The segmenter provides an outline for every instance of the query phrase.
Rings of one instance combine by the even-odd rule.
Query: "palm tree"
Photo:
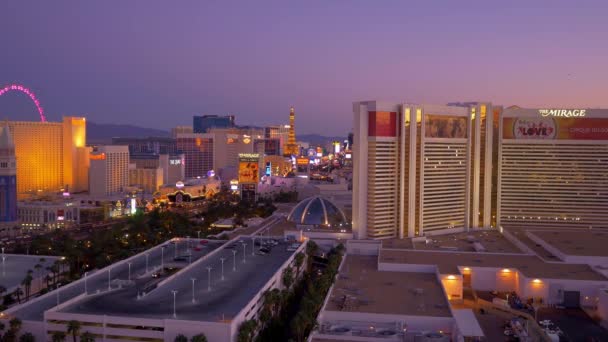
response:
[[[24,294],[22,289],[20,288],[22,287],[18,287],[13,293],[14,297],[15,295],[19,304],[20,304],[20,300],[22,295]]]
[[[291,267],[288,267],[284,269],[282,277],[283,283],[285,286],[287,290],[289,290],[294,281],[293,270]]]
[[[80,334],[81,324],[79,321],[74,320],[70,320],[67,324],[67,333],[72,335],[73,339],[73,342],[77,342],[77,336]]]
[[[0,286],[0,296],[1,296],[5,293],[6,293],[7,290],[5,286],[1,285]]]
[[[19,341],[20,342],[35,342],[35,338],[32,334],[28,332],[20,336]]]
[[[237,342],[252,342],[255,336],[256,332],[257,324],[255,320],[248,320],[244,322],[239,326],[239,328],[237,338]]]
[[[52,277],[48,274],[44,277],[44,279],[46,283],[46,287],[49,288],[50,288],[50,282],[52,281]]]
[[[42,266],[41,264],[37,264],[33,266],[36,271],[36,276],[38,277],[39,281],[39,286],[38,290],[40,291],[42,287],[42,275],[40,273],[41,268],[42,270]]]
[[[203,333],[195,335],[191,338],[190,342],[208,342],[208,340],[204,334]]]
[[[301,252],[300,252],[295,255],[295,260],[296,272],[296,276],[299,275],[301,266],[302,266],[305,258],[305,255]]]
[[[184,335],[182,334],[180,334],[175,337],[174,342],[188,342],[188,338]]]
[[[66,336],[65,332],[59,331],[54,331],[52,334],[52,342],[65,342],[66,338]]]
[[[91,333],[87,331],[85,331],[80,337],[80,342],[94,342],[95,340],[95,336]]]
[[[28,271],[28,273],[26,276],[23,280],[21,284],[24,286],[25,290],[26,301],[28,300],[30,295],[31,289],[32,280],[33,280],[32,276]]]

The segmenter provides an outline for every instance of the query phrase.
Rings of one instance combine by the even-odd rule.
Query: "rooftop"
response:
[[[445,295],[436,275],[432,273],[397,272],[377,271],[377,258],[373,256],[347,255],[338,278],[335,283],[325,310],[332,311],[343,311],[420,316],[451,317],[451,312]]]
[[[482,231],[475,231],[451,234],[447,235],[437,235],[427,237],[427,242],[413,242],[414,249],[419,250],[452,250],[474,252],[505,253],[523,253],[519,248],[509,241],[497,230],[484,230]]]
[[[510,255],[471,253],[432,251],[390,250],[380,249],[379,262],[386,263],[437,265],[440,273],[445,274],[459,274],[459,267],[483,267],[516,269],[529,278],[566,279],[585,280],[604,281],[608,279],[585,264],[548,263],[533,255]]]
[[[188,264],[188,260],[174,261],[174,255],[183,255],[186,250],[186,239],[177,239],[175,243],[164,243],[130,258],[131,266],[131,274],[134,279],[145,273],[147,267],[149,272],[142,281],[147,283],[150,279],[152,272],[160,268],[161,258],[164,258],[164,266],[184,267]],[[56,306],[58,302],[62,303],[84,293],[85,289],[85,282],[83,278],[22,305],[8,309],[8,313],[24,320],[37,321],[42,321],[44,312]],[[130,287],[117,291],[113,291],[119,287],[118,283],[128,280],[128,266],[126,262],[119,264],[115,264],[100,270],[88,272],[87,281],[87,294],[101,293],[98,298],[113,298],[110,300],[117,300],[112,296],[134,289]],[[221,246],[222,242],[210,241],[198,250],[192,249],[191,261],[195,261]],[[108,289],[108,269],[110,269],[112,293],[107,296],[102,293]],[[192,245],[198,244],[200,240],[190,239]],[[122,303],[122,298],[113,303]],[[163,253],[162,247],[165,246]],[[141,282],[137,279],[136,283]],[[79,301],[77,305],[83,302]]]
[[[144,298],[138,299],[137,294],[153,279],[146,277],[136,280],[135,285],[96,296],[91,296],[66,307],[60,312],[101,315],[122,316],[132,316],[146,318],[172,318],[173,291],[177,290],[176,301],[177,319],[218,322],[234,318],[254,297],[294,252],[286,250],[287,244],[281,243],[273,248],[268,255],[252,255],[253,239],[244,237],[236,242],[223,246],[220,251],[194,264],[190,268],[179,271],[176,276],[152,290]],[[195,303],[192,302],[192,278],[195,278],[194,295]],[[224,281],[222,277],[222,257],[224,261]],[[236,264],[236,271],[232,270]],[[211,267],[210,273],[207,267]]]
[[[539,230],[527,231],[533,234],[557,249],[566,255],[589,256],[608,256],[608,232],[595,231],[591,230],[563,230],[559,231]]]

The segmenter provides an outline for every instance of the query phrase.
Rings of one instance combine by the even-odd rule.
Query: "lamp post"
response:
[[[86,295],[88,293],[87,288],[87,280],[88,272],[85,272],[84,275],[84,291]]]
[[[236,271],[236,252],[237,254],[236,250],[232,250],[233,256],[233,271]]]
[[[179,240],[176,240],[174,246],[174,257],[177,258],[178,254],[178,248]]]
[[[108,268],[108,291],[112,290],[111,289],[111,268]]]
[[[223,282],[224,278],[224,264],[225,258],[220,258],[221,262],[221,279]]]
[[[145,254],[146,260],[145,268],[146,270],[146,275],[148,272],[148,265],[149,253],[147,253]]]
[[[192,303],[194,304],[196,302],[195,299],[195,284],[196,278],[191,278],[192,284]]]
[[[211,291],[211,281],[210,274],[212,267],[208,266],[210,267],[207,267],[208,273],[208,291]]]
[[[162,272],[164,265],[164,252],[165,246],[162,246],[161,249],[161,272]]]
[[[255,254],[255,236],[252,240],[252,254],[250,255],[254,256]]]
[[[201,230],[199,230],[200,231],[197,231],[198,237],[199,241],[200,239]]]
[[[178,291],[177,290],[173,290],[171,291],[173,295],[173,317],[176,318],[176,295]]]
[[[129,262],[127,263],[128,265],[128,280],[130,283],[131,279],[131,264],[133,263]]]
[[[247,262],[246,261],[245,256],[246,258],[246,243],[241,244],[243,245],[243,263]]]

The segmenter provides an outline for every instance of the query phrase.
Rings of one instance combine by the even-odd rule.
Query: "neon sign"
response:
[[[550,116],[557,117],[583,117],[587,114],[585,109],[539,109],[539,114],[540,114],[544,117]]]

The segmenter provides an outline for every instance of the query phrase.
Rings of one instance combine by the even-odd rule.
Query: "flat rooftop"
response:
[[[144,277],[136,281],[134,286],[128,286],[118,290],[88,297],[64,308],[59,312],[98,315],[123,316],[162,319],[173,319],[173,291],[177,291],[176,298],[177,319],[219,322],[233,319],[255,296],[278,270],[295,252],[287,250],[288,244],[281,242],[266,255],[252,254],[253,240],[244,236],[236,242],[222,246],[220,251],[198,262],[188,269],[180,270],[175,277],[151,291],[144,298],[138,299],[138,294],[153,278]],[[195,303],[192,302],[193,296],[192,278],[195,278],[194,293]],[[222,276],[222,257],[224,261],[224,280]],[[211,266],[211,271],[206,270]],[[236,270],[232,269],[236,264]]]
[[[452,234],[431,236],[427,237],[426,241],[412,242],[415,250],[453,250],[469,252],[482,251],[474,249],[481,246],[485,252],[494,253],[522,253],[524,252],[508,240],[497,230],[484,230],[480,231],[476,231],[457,233]]]
[[[32,270],[34,279],[41,277],[43,277],[49,273],[45,268],[52,266],[55,261],[60,259],[60,257],[53,256],[33,255],[5,254],[5,259],[3,263],[0,258],[0,285],[9,290],[21,284],[22,280],[26,277],[28,270]],[[39,264],[43,267],[38,270],[34,267]],[[41,258],[45,258],[45,262],[40,262]]]
[[[395,272],[383,271],[377,271],[377,256],[347,255],[341,270],[335,283],[325,310],[330,311],[340,311],[419,316],[452,317],[451,311],[442,287],[434,273]]]
[[[529,230],[528,232],[533,234],[566,255],[585,256],[608,256],[608,232],[603,231],[583,230],[561,230],[557,231],[541,230]]]
[[[135,279],[145,274],[143,281],[147,283],[154,271],[160,269],[160,265],[180,268],[188,265],[189,259],[174,261],[175,255],[182,256],[186,253],[186,243],[190,242],[191,246],[200,245],[199,251],[192,247],[190,261],[194,262],[221,246],[225,241],[205,240],[209,242],[201,246],[198,239],[174,239],[175,243],[166,242],[131,257],[131,278]],[[43,296],[7,310],[8,314],[30,321],[43,321],[44,312],[55,307],[59,303],[63,303],[80,295],[85,292],[85,282],[83,278],[51,292]],[[110,287],[114,290],[119,287],[118,283],[129,279],[128,263],[114,264],[100,270],[89,272],[86,280],[87,294],[103,293],[97,298],[104,297],[103,292],[108,290],[108,269],[110,269]],[[143,280],[135,280],[136,284]],[[112,304],[121,303],[120,300]],[[122,292],[111,292],[117,294]]]
[[[608,279],[585,264],[548,263],[534,255],[510,255],[471,253],[428,251],[392,250],[380,249],[379,262],[386,263],[436,265],[442,274],[459,274],[459,267],[483,267],[516,269],[529,278],[565,279],[580,280],[608,281]]]

